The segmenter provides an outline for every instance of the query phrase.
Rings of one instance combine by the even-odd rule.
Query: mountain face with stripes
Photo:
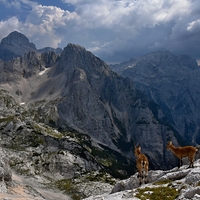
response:
[[[178,56],[168,51],[161,52],[154,52],[146,55],[142,57],[136,59],[132,59],[126,62],[115,65],[109,67],[116,71],[124,77],[129,77],[132,81],[136,88],[142,91],[153,101],[158,104],[163,111],[167,117],[171,125],[181,136],[185,144],[191,144],[196,145],[200,144],[200,138],[199,131],[200,133],[199,123],[200,119],[199,115],[200,111],[200,103],[199,96],[200,90],[199,86],[200,68],[195,60],[189,56],[185,55],[180,55]]]

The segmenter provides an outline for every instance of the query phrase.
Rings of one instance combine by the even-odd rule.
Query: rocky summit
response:
[[[56,53],[57,54],[61,53],[62,49],[60,48],[55,49],[50,47],[46,47],[42,49],[36,49],[36,46],[32,43],[29,40],[26,36],[21,33],[20,33],[16,31],[12,31],[7,37],[3,38],[0,44],[0,59],[4,61],[12,60],[14,58],[18,58],[16,57],[22,56],[26,53],[30,52],[30,51],[43,53],[46,52],[50,52],[52,51]]]
[[[177,160],[171,152],[166,150],[166,144],[170,139],[176,147],[185,141],[184,135],[174,125],[165,110],[134,83],[130,78],[121,76],[111,70],[107,64],[80,45],[70,43],[58,54],[49,47],[44,51],[33,50],[35,46],[29,42],[27,38],[19,33],[14,32],[1,42],[13,54],[9,60],[4,59],[0,60],[0,107],[1,111],[0,118],[0,144],[4,155],[2,158],[2,179],[3,191],[11,196],[23,182],[25,186],[20,189],[23,195],[28,193],[40,199],[63,199],[68,198],[81,199],[93,196],[118,192],[119,180],[124,180],[135,175],[136,169],[133,147],[140,144],[142,152],[149,158],[150,170],[162,170],[167,171],[177,166]],[[33,49],[17,57],[11,46],[16,46],[21,43]],[[197,70],[191,61],[187,66],[192,70]],[[8,158],[9,162],[4,161],[4,157]],[[185,63],[185,58],[180,62]],[[8,169],[6,173],[5,165]],[[8,180],[4,177],[5,173]]]
[[[3,38],[0,44],[0,58],[5,61],[10,60],[15,57],[17,57],[23,55],[24,53],[28,53],[30,51],[36,51],[36,48],[34,44],[29,42],[28,38],[24,35],[16,31],[15,31],[11,33],[7,36],[8,37]]]

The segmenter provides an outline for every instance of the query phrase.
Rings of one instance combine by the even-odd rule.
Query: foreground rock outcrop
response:
[[[17,197],[24,197],[27,193],[32,195],[33,197],[28,196],[25,198],[32,199],[35,195],[39,198],[50,200],[57,199],[65,199],[70,196],[81,199],[91,195],[109,191],[113,185],[106,180],[115,181],[106,171],[112,170],[106,166],[106,158],[105,157],[108,153],[99,148],[91,143],[90,137],[84,134],[72,132],[60,132],[54,128],[48,126],[43,123],[36,123],[32,118],[32,116],[24,105],[19,105],[11,95],[6,90],[0,90],[0,103],[1,107],[0,122],[0,180],[0,192],[6,197],[11,197],[13,193]],[[99,188],[96,192],[91,189],[90,185],[96,186]],[[109,155],[109,162],[116,162],[114,157]],[[53,195],[44,195],[52,192],[56,194],[57,198]],[[62,193],[65,198],[61,198],[57,193]],[[11,179],[11,167],[14,175]],[[19,180],[15,178],[20,176],[20,182]],[[21,195],[16,191],[21,191]]]
[[[12,174],[10,166],[10,161],[7,155],[4,150],[0,147],[0,193],[7,192],[7,185],[8,183],[9,185],[12,180]]]
[[[150,199],[148,200],[165,199],[187,200],[189,199],[196,200],[200,199],[200,160],[198,160],[194,163],[195,167],[193,168],[186,168],[189,166],[185,165],[178,169],[177,167],[170,170],[165,171],[159,170],[155,170],[149,171],[148,180],[149,184],[144,184],[141,186],[139,186],[139,182],[137,177],[137,173],[132,176],[128,179],[119,181],[116,184],[110,192],[106,194],[88,197],[84,200],[93,200],[97,199],[110,200],[116,199],[114,200],[127,200]]]

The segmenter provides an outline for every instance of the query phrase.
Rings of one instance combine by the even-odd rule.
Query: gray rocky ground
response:
[[[150,199],[148,200],[165,199],[187,200],[189,199],[196,200],[200,200],[200,160],[196,160],[194,168],[188,168],[187,169],[188,165],[184,165],[179,170],[177,167],[167,171],[157,170],[149,172],[148,178],[149,184],[143,184],[140,186],[137,178],[137,174],[135,174],[128,179],[117,182],[110,192],[111,193],[106,193],[102,195],[92,196],[84,200],[127,200]]]
[[[79,191],[83,190],[87,197],[85,200],[127,200],[150,199],[148,200],[164,199],[189,200],[187,199],[198,200],[200,197],[200,159],[197,159],[194,164],[194,168],[188,168],[188,162],[185,158],[183,167],[178,169],[177,167],[167,171],[159,170],[150,170],[148,177],[148,184],[143,183],[140,187],[136,173],[127,179],[119,180],[114,184],[98,181],[83,181],[87,177],[82,175],[82,182],[80,177],[74,180],[79,187]],[[52,200],[56,199],[63,200],[71,200],[70,196],[58,189],[48,187],[49,179],[40,174],[36,175],[21,175],[10,167],[8,153],[5,149],[0,148],[0,170],[1,174],[0,189],[0,199],[14,200],[16,199],[25,200]],[[196,158],[199,158],[199,154],[197,154]]]
[[[7,191],[0,193],[0,199],[6,199],[13,200],[18,199],[23,200],[53,200],[57,199],[62,200],[71,200],[71,199],[68,195],[64,194],[60,191],[57,191],[52,189],[48,189],[38,183],[36,179],[30,177],[26,177],[18,174],[15,172],[13,172],[12,175],[12,185],[10,186],[8,186]]]

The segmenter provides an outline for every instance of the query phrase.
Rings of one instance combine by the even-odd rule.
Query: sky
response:
[[[167,50],[178,55],[185,54],[189,55],[196,60],[200,60],[200,0],[35,0],[0,0],[0,41],[13,31],[17,31],[25,35],[29,40],[35,44],[38,50],[45,47],[62,48],[66,47],[68,43],[78,44],[84,47],[103,60],[108,63],[117,63],[141,56],[154,51],[163,51]]]

